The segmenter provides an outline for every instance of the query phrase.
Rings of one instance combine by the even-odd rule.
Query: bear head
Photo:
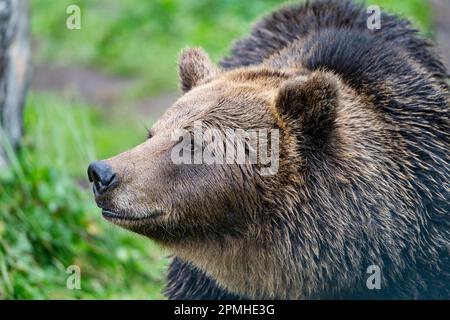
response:
[[[310,71],[302,68],[278,69],[268,65],[250,66],[226,71],[213,64],[203,50],[193,47],[182,52],[179,62],[182,95],[153,126],[146,141],[132,149],[109,159],[91,164],[88,171],[90,180],[94,182],[96,201],[106,219],[117,225],[151,238],[214,277],[220,285],[230,290],[252,297],[307,297],[323,286],[329,275],[323,268],[335,268],[337,276],[342,275],[339,255],[346,250],[352,253],[355,268],[359,268],[358,244],[345,245],[355,234],[349,234],[346,225],[355,223],[344,200],[332,200],[339,197],[339,189],[333,190],[333,183],[351,184],[353,175],[371,164],[361,132],[373,129],[377,116],[356,107],[362,103],[336,74],[324,70]],[[226,143],[236,131],[244,134],[244,161],[215,161],[236,145]],[[251,162],[250,155],[262,140],[266,142],[268,158],[257,154]],[[197,152],[203,153],[212,146],[213,162],[200,156],[195,162]],[[335,262],[332,266],[320,264],[319,254]],[[257,139],[256,147],[252,149],[247,140],[249,136]],[[368,169],[366,180],[376,171]],[[340,164],[344,159],[346,163],[347,173]],[[196,139],[197,135],[203,135],[200,144]]]

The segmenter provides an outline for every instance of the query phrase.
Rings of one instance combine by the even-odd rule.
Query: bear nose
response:
[[[100,161],[95,161],[89,165],[88,170],[88,175],[89,181],[94,183],[94,193],[98,194],[102,194],[106,192],[114,183],[117,179],[115,174],[110,166],[104,162]]]

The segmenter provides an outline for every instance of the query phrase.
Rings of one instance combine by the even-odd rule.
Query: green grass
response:
[[[48,94],[29,94],[24,121],[24,125],[27,133],[24,139],[26,145],[31,147],[38,146],[42,153],[34,160],[44,163],[55,163],[58,167],[63,168],[70,176],[78,178],[85,178],[87,165],[91,161],[97,159],[104,159],[112,156],[144,141],[146,136],[146,128],[151,126],[153,119],[143,120],[139,118],[124,107],[115,107],[101,108],[85,104],[72,97],[64,97]]]
[[[114,0],[75,0],[39,0],[32,2],[32,25],[33,35],[39,44],[38,61],[54,61],[64,64],[69,63],[78,63],[95,67],[110,73],[135,77],[140,79],[138,87],[130,95],[147,96],[161,91],[174,90],[176,86],[176,62],[179,51],[186,46],[203,46],[216,61],[225,54],[234,39],[247,33],[255,19],[286,2],[275,0],[252,1],[232,0],[223,1],[213,0],[198,1],[192,0],[130,0],[126,1]],[[377,4],[386,9],[410,18],[423,30],[429,31],[431,13],[425,0],[370,0],[367,4]],[[81,7],[81,30],[69,30],[65,27],[66,7],[75,3]]]
[[[251,20],[280,3],[276,0],[252,1],[231,0],[227,1],[161,0],[144,1],[140,0],[118,1],[120,0],[96,1],[80,0],[76,2],[80,6],[82,21],[81,30],[69,30],[65,27],[66,7],[74,2],[70,0],[55,1],[51,0],[32,1],[32,25],[33,35],[40,44],[38,61],[55,61],[64,64],[68,61],[93,66],[110,73],[132,76],[142,79],[136,93],[145,96],[164,90],[172,90],[176,88],[176,62],[179,51],[187,45],[200,45],[205,47],[216,60],[221,56],[234,38],[249,29]]]
[[[162,252],[149,240],[112,226],[101,218],[99,210],[95,205],[90,191],[83,189],[73,177],[84,177],[87,165],[97,152],[92,135],[101,135],[107,124],[103,118],[95,118],[98,113],[91,108],[77,104],[60,105],[48,96],[43,97],[31,95],[29,99],[25,115],[26,134],[22,150],[16,154],[9,148],[8,155],[12,165],[11,170],[0,172],[0,292],[3,298],[39,299],[102,298],[160,298],[166,260]],[[70,290],[66,288],[66,267],[77,264],[81,269],[81,290]],[[105,149],[101,152],[110,152],[133,142],[131,137],[126,140],[117,139],[113,149]],[[94,119],[99,128],[94,132],[91,124]]]
[[[368,0],[365,2],[369,5],[379,5],[383,10],[400,15],[401,17],[406,18],[412,21],[415,26],[425,33],[430,33],[432,28],[432,14],[431,9],[427,0]]]

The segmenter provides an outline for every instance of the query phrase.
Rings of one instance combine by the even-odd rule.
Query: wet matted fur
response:
[[[117,174],[119,184],[107,195],[97,198],[98,205],[126,213],[134,219],[113,222],[154,239],[175,254],[169,269],[166,295],[171,299],[219,299],[422,298],[450,298],[450,232],[449,193],[449,116],[450,91],[446,81],[447,73],[431,44],[420,36],[407,21],[382,13],[381,30],[369,30],[366,25],[368,15],[365,8],[350,1],[319,0],[284,8],[271,14],[256,24],[249,36],[236,42],[229,56],[216,67],[201,49],[186,49],[181,56],[179,66],[183,95],[154,126],[152,139],[143,144],[107,161]],[[173,166],[168,156],[171,146],[168,136],[176,128],[189,128],[196,119],[219,128],[275,128],[281,131],[279,170],[276,175],[263,177],[250,165],[206,166]],[[381,267],[381,290],[369,290],[366,286],[367,268],[373,264]],[[149,211],[158,213],[154,219],[146,219]]]

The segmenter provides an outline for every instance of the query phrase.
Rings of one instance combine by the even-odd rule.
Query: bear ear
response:
[[[339,98],[339,78],[335,75],[331,73],[322,71],[316,71],[306,78],[300,77],[287,81],[279,91],[276,100],[276,106],[282,116],[296,125],[302,140],[303,147],[307,149],[319,149],[329,141],[329,137],[335,126],[335,122]]]
[[[178,65],[179,73],[181,84],[180,83],[182,92],[187,92],[197,85],[199,82],[208,77],[213,76],[219,73],[219,69],[212,63],[207,53],[200,48],[188,48],[183,50],[180,56]]]

